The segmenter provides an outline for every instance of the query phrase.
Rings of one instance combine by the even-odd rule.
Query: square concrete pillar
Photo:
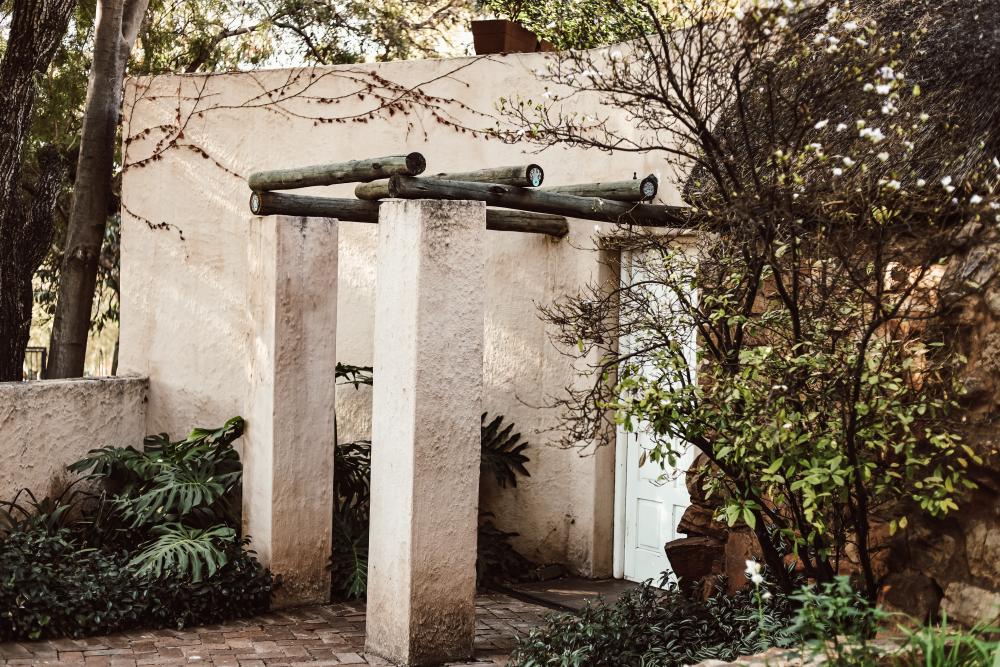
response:
[[[338,228],[336,219],[270,216],[250,219],[250,314],[253,324],[250,345],[247,428],[243,443],[243,528],[262,562],[284,581],[276,593],[275,606],[322,602],[329,599],[330,575],[327,566],[332,547],[334,451]]]
[[[402,665],[426,665],[471,657],[475,630],[475,575],[483,366],[485,207],[481,202],[421,200],[388,200],[380,206],[375,315],[371,509],[367,612],[367,651]]]

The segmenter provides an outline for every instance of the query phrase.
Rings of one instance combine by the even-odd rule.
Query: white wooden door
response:
[[[663,573],[671,569],[663,547],[666,543],[683,535],[676,532],[679,522],[690,501],[684,478],[684,474],[694,457],[693,447],[688,446],[674,468],[664,462],[664,467],[642,455],[643,451],[653,449],[654,443],[649,431],[640,424],[633,434],[619,428],[618,434],[617,459],[619,489],[615,490],[618,509],[616,520],[623,524],[615,527],[618,543],[616,552],[620,557],[619,575],[629,580],[642,582],[649,579],[658,584]],[[622,252],[622,280],[627,284],[643,279],[642,270],[633,264],[630,253]],[[694,357],[694,338],[693,331],[684,354],[693,371]],[[665,315],[672,308],[666,289],[661,287],[659,296]],[[634,342],[623,338],[620,344],[627,351]]]

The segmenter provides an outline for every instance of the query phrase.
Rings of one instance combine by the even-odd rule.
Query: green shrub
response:
[[[131,447],[106,447],[94,450],[69,468],[101,482],[105,490],[99,493],[76,491],[73,485],[56,499],[38,499],[28,490],[0,506],[0,640],[89,635],[143,627],[179,627],[260,613],[269,607],[273,583],[271,575],[245,547],[249,540],[238,535],[241,465],[232,444],[243,433],[244,421],[237,416],[218,429],[194,429],[188,437],[174,443],[164,434],[147,438],[141,452]]]
[[[143,627],[181,627],[260,613],[268,608],[272,586],[271,575],[238,542],[229,546],[228,561],[213,575],[196,584],[179,575],[154,578],[139,575],[130,567],[128,553],[121,551],[107,551],[82,545],[69,529],[59,529],[53,532],[35,528],[12,533],[0,542],[0,641],[5,641],[102,634]]]
[[[612,667],[656,665],[666,667],[696,663],[708,659],[730,660],[740,655],[756,653],[771,646],[790,646],[794,637],[787,631],[792,613],[788,600],[775,592],[760,600],[749,590],[729,597],[719,589],[707,602],[696,599],[671,583],[665,590],[657,590],[647,583],[625,594],[614,604],[591,604],[578,614],[567,613],[550,616],[547,627],[534,630],[526,637],[522,638],[512,655],[510,664],[519,667],[565,666]]]

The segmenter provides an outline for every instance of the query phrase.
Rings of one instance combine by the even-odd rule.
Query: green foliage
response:
[[[493,585],[502,585],[521,579],[534,568],[535,564],[522,555],[513,546],[511,541],[519,533],[502,531],[493,524],[492,513],[482,512],[480,515],[477,536],[477,558],[476,565],[477,587],[481,588]]]
[[[878,620],[883,616],[854,590],[848,576],[838,576],[834,581],[821,584],[815,587],[806,587],[790,598],[798,604],[792,630],[802,638],[812,655],[824,654],[827,664],[847,667],[864,664],[874,660],[876,654],[867,642],[874,635]]]
[[[499,17],[519,22],[541,38],[551,43],[558,49],[585,49],[634,39],[650,32],[653,26],[644,3],[635,0],[519,0],[487,0],[483,4]]]
[[[135,568],[138,575],[158,578],[166,575],[179,576],[189,576],[193,584],[202,581],[203,571],[207,571],[207,577],[212,577],[227,560],[225,545],[234,542],[236,532],[231,528],[221,525],[206,529],[193,528],[177,523],[168,523],[154,527],[151,531],[156,538],[129,561],[129,566]]]
[[[696,600],[671,583],[662,591],[652,588],[648,583],[624,594],[615,604],[602,603],[590,605],[578,614],[551,615],[547,627],[534,630],[520,641],[512,655],[510,664],[517,667],[612,667],[656,665],[666,667],[692,664],[709,659],[730,660],[740,655],[756,653],[770,646],[790,646],[795,638],[786,630],[791,618],[790,604],[783,596],[774,594],[759,608],[757,599],[747,590],[731,597],[719,590],[707,601]]]
[[[332,593],[335,598],[349,600],[363,598],[367,589],[369,521],[366,505],[340,510],[335,514],[333,529],[333,549],[330,561],[332,585]]]
[[[141,452],[131,447],[106,447],[90,451],[86,457],[70,465],[68,469],[106,482],[112,492],[120,515],[134,528],[183,521],[198,526],[221,522],[233,525],[238,524],[236,504],[242,472],[238,456],[232,443],[242,435],[244,427],[243,419],[236,416],[219,429],[195,429],[183,440],[172,443],[166,434],[147,437]]]
[[[174,443],[164,434],[147,438],[141,452],[131,447],[106,447],[94,450],[69,468],[101,481],[107,489],[101,494],[78,491],[73,483],[57,498],[39,500],[29,491],[22,491],[0,511],[0,640],[89,635],[150,626],[180,627],[254,614],[268,609],[273,584],[271,575],[245,547],[249,540],[237,536],[239,518],[234,510],[242,467],[231,443],[243,434],[244,422],[237,416],[218,429],[194,429],[186,439]]]
[[[906,638],[905,650],[895,657],[893,664],[897,667],[997,667],[1000,663],[1000,643],[997,639],[1000,628],[977,627],[967,631],[949,626],[946,614],[938,626],[921,626],[915,630],[903,628]]]
[[[531,460],[522,453],[528,447],[528,443],[521,440],[521,433],[512,433],[514,426],[513,422],[502,428],[504,416],[499,415],[486,424],[487,412],[481,415],[481,475],[491,473],[500,487],[505,488],[509,485],[516,488],[518,475],[531,476],[524,464]]]
[[[79,499],[87,494],[75,488],[75,483],[68,485],[56,498],[44,497],[39,500],[30,489],[20,489],[11,501],[0,501],[0,537],[9,533],[30,531],[34,529],[51,532],[68,527],[76,521],[74,515],[79,508]]]
[[[81,544],[77,536],[66,528],[51,532],[33,528],[9,535],[0,541],[0,641],[6,641],[112,633],[132,628],[167,626],[177,627],[251,615],[268,609],[272,587],[271,575],[238,543],[230,546],[227,563],[212,576],[195,585],[183,578],[165,577],[159,579],[137,578],[125,552],[99,549]]]

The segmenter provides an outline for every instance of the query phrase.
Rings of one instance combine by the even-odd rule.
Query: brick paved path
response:
[[[267,615],[210,626],[180,630],[156,630],[74,640],[66,639],[35,642],[0,643],[0,665],[71,665],[120,666],[198,664],[222,667],[251,667],[305,665],[314,667],[334,665],[387,665],[385,661],[363,654],[365,631],[364,607],[360,604],[334,604],[273,612]],[[517,635],[541,624],[547,609],[500,595],[485,595],[477,597],[477,625],[475,645],[475,662],[458,664],[504,664]]]

